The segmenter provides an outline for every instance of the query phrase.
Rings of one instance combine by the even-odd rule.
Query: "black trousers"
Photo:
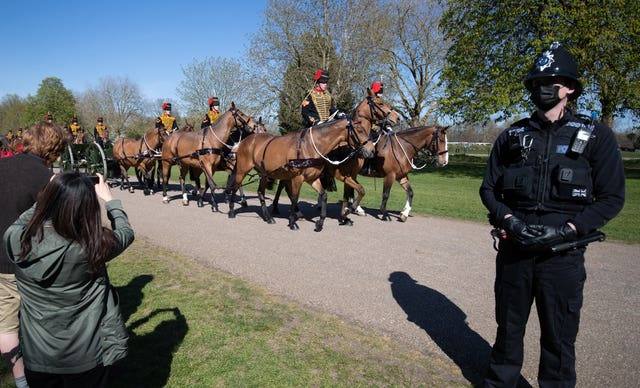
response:
[[[55,374],[25,370],[25,376],[30,388],[103,388],[107,387],[109,372],[111,367],[105,367],[100,365],[90,370],[85,372],[74,374]]]
[[[502,245],[496,259],[496,274],[495,289],[497,333],[491,356],[490,366],[484,384],[488,387],[516,387],[519,378],[524,356],[523,339],[532,304],[535,299],[541,329],[538,383],[540,387],[574,387],[576,383],[575,360],[575,342],[579,327],[580,311],[583,301],[583,291],[586,274],[584,263],[584,249],[571,251],[559,256],[531,256],[515,250],[507,243]]]

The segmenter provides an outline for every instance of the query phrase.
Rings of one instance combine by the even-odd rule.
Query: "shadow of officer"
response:
[[[392,295],[407,315],[407,319],[425,331],[440,348],[461,370],[464,377],[475,386],[480,386],[491,350],[490,344],[467,325],[465,313],[445,296],[436,290],[419,284],[406,273],[398,271],[390,274],[389,279],[391,286]],[[531,387],[521,376],[519,387]]]

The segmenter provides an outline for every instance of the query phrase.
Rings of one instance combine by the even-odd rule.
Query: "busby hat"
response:
[[[73,116],[71,119],[71,122],[74,123],[78,123],[78,121],[77,117]]]
[[[317,83],[327,83],[329,79],[329,72],[325,70],[319,69],[318,69],[315,74],[313,80]]]
[[[97,122],[101,123],[103,122],[103,118],[104,117],[100,116],[98,117],[97,118]]]
[[[46,114],[44,118],[46,122],[47,121],[51,121],[53,120],[52,115],[48,114]]]
[[[572,81],[572,85],[567,85],[576,90],[569,97],[570,100],[577,99],[582,92],[582,83],[580,83],[577,63],[573,55],[558,42],[553,42],[550,46],[548,50],[546,50],[536,58],[534,65],[524,83],[529,92],[533,90],[533,81],[540,78],[551,77],[563,77]]]
[[[379,94],[383,94],[383,84],[380,82],[373,82],[371,86],[371,89],[373,93]]]
[[[209,107],[215,106],[219,106],[219,101],[218,97],[210,97],[208,103],[209,103]]]
[[[171,103],[165,102],[164,104],[163,102],[162,109],[166,111],[171,111],[172,108]]]

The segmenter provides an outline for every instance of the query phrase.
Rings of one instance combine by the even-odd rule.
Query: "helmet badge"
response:
[[[554,55],[552,51],[557,50],[561,45],[557,42],[553,42],[550,46],[549,50],[545,51],[538,59],[536,62],[536,66],[538,67],[541,72],[548,68],[555,62]]]

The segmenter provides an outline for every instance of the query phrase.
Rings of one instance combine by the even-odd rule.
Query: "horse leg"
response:
[[[406,221],[409,215],[411,208],[413,195],[413,191],[409,182],[408,177],[404,177],[399,181],[400,185],[404,188],[407,194],[407,201],[403,210],[401,213],[401,221],[404,222]]]
[[[272,213],[275,214],[280,214],[279,207],[279,198],[283,188],[285,187],[285,182],[281,179],[278,184],[274,198],[272,202]]]
[[[298,204],[299,194],[303,180],[302,177],[297,177],[292,180],[286,181],[285,185],[285,189],[289,197],[291,204],[289,215],[289,223],[288,225],[291,230],[298,230],[299,228],[297,223],[298,215],[302,213],[299,212]]]
[[[205,187],[202,196],[204,196],[204,192],[206,192],[208,186],[211,188],[211,200],[212,212],[220,212],[214,195],[214,190],[219,187],[215,183],[213,179],[213,169],[209,169],[205,168],[203,171],[205,175]]]
[[[185,177],[188,170],[188,167],[180,165],[180,170],[179,179],[181,188],[182,196],[182,202],[183,206],[188,206],[189,204],[188,194],[187,194]]]
[[[237,172],[235,168],[228,176],[226,191],[229,199],[229,207],[228,218],[235,218],[234,202],[235,200],[236,191],[240,184],[236,182],[237,180]]]
[[[316,222],[314,231],[318,232],[322,231],[325,218],[326,218],[327,198],[327,194],[320,180],[321,179],[317,179],[310,185],[319,193],[318,197],[320,204],[320,218]]]
[[[382,200],[380,211],[381,213],[381,219],[384,221],[392,221],[388,214],[386,207],[390,192],[391,187],[393,183],[393,179],[390,174],[384,177]]]
[[[171,166],[170,162],[166,161],[167,162],[163,161],[162,176],[163,176],[162,183],[163,199],[163,203],[167,204],[169,203],[169,199],[167,195],[167,191],[168,179],[170,172]]]
[[[258,195],[263,215],[263,220],[270,224],[275,224],[275,220],[270,213],[268,208],[266,205],[265,193],[267,181],[266,177],[261,177],[258,188]]]

